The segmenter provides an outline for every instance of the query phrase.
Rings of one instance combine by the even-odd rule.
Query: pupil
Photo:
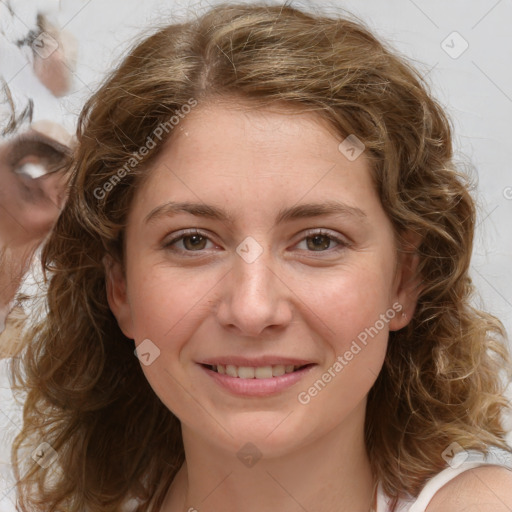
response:
[[[319,248],[328,248],[329,244],[329,238],[324,235],[316,235],[312,237],[310,237],[310,239],[316,241],[311,245],[308,247],[313,249],[316,250]],[[323,239],[325,243],[323,245],[319,245],[315,242],[317,242],[322,239]]]
[[[200,244],[205,241],[201,235],[189,235],[183,240],[185,240],[185,244],[187,247],[187,242],[190,242],[191,240],[195,240],[189,245],[191,245],[193,249],[194,247],[197,248],[199,243]]]

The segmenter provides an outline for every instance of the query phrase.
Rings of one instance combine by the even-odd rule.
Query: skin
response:
[[[509,512],[512,508],[512,471],[502,467],[492,466],[485,466],[466,471],[451,481],[437,492],[425,512]]]
[[[254,512],[264,510],[295,511],[299,509],[344,512],[369,511],[374,484],[363,437],[367,395],[382,366],[390,330],[403,329],[415,311],[418,283],[412,278],[418,260],[413,256],[398,255],[392,228],[374,188],[365,154],[351,162],[337,149],[341,139],[316,114],[287,111],[249,110],[233,102],[201,104],[182,121],[152,167],[148,180],[136,192],[127,220],[124,267],[107,257],[107,293],[110,306],[124,334],[139,346],[147,338],[161,351],[157,359],[142,368],[155,393],[181,421],[186,460],[172,484],[160,512],[194,510]],[[268,354],[300,358],[316,364],[311,371],[292,387],[269,397],[237,397],[217,385],[198,363],[203,359],[229,355],[255,357]],[[398,301],[406,315],[396,314],[320,393],[304,406],[296,397],[321,377],[360,334]],[[365,216],[333,215],[296,219],[276,225],[275,218],[283,207],[337,200],[362,210]],[[146,224],[145,219],[155,208],[171,200],[205,203],[229,210],[234,224],[184,213],[159,217]],[[250,235],[264,250],[254,262],[248,264],[235,250]],[[333,240],[317,249],[307,242],[320,227],[347,243],[341,247]],[[241,463],[236,453],[250,441],[262,456],[251,468]],[[187,228],[197,228],[205,238],[194,245],[189,237],[165,246]]]

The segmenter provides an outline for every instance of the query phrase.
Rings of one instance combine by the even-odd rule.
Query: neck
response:
[[[345,424],[338,425],[326,435],[309,443],[303,443],[293,452],[279,458],[263,457],[251,467],[247,467],[233,454],[212,445],[208,439],[200,438],[183,425],[182,429],[186,461],[173,481],[160,512],[177,512],[207,509],[211,510],[255,512],[265,511],[294,512],[298,510],[321,510],[325,512],[338,512],[369,511],[373,503],[374,481],[364,443],[364,406],[361,421],[356,422],[358,428]]]

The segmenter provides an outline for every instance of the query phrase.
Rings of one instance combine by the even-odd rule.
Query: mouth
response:
[[[293,360],[271,356],[257,360],[252,360],[236,357],[227,357],[217,360],[202,361],[198,366],[202,369],[203,374],[214,383],[214,389],[218,389],[217,386],[233,395],[244,397],[271,397],[290,389],[303,379],[318,364],[300,360]]]
[[[254,367],[252,366],[243,366],[227,365],[217,364],[219,365],[202,364],[203,367],[211,371],[221,375],[225,375],[229,377],[243,379],[269,379],[297,372],[313,365],[313,363],[308,364],[298,365],[271,365]]]

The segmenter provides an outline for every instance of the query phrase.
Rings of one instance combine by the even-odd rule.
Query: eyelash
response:
[[[321,253],[336,253],[341,251],[350,246],[349,242],[334,235],[330,232],[322,229],[308,231],[306,234],[298,243],[315,236],[324,236],[333,241],[339,244],[336,248],[322,251],[306,251],[312,253],[316,252]],[[198,235],[203,237],[212,242],[207,234],[195,229],[190,229],[182,232],[177,236],[170,240],[164,243],[163,248],[175,252],[187,253],[191,255],[185,257],[196,257],[189,253],[200,253],[205,251],[206,249],[195,251],[186,250],[180,249],[181,250],[172,249],[171,246],[177,242],[191,236]]]

